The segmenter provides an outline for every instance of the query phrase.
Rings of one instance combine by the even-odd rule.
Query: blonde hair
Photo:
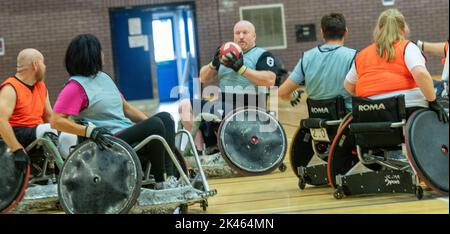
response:
[[[376,46],[377,54],[382,58],[389,62],[393,60],[395,56],[394,42],[405,39],[405,34],[408,28],[404,17],[402,13],[396,9],[388,9],[379,16],[377,25],[375,28],[373,35]]]

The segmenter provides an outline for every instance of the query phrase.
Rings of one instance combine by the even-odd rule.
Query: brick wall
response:
[[[57,94],[67,79],[67,74],[64,67],[64,55],[68,44],[75,35],[82,33],[93,33],[101,40],[105,55],[105,71],[114,75],[112,56],[109,14],[109,8],[181,2],[187,2],[183,0],[36,0],[0,0],[0,37],[4,37],[6,48],[6,54],[0,57],[0,82],[6,77],[15,73],[16,55],[21,49],[31,47],[38,49],[44,54],[47,67],[47,84],[52,102],[54,102]],[[322,15],[332,12],[339,12],[344,13],[347,19],[350,35],[346,44],[350,47],[361,49],[370,43],[371,34],[378,16],[386,7],[382,6],[381,0],[284,0],[280,1],[268,0],[195,0],[198,36],[198,44],[200,48],[200,64],[206,64],[211,57],[219,41],[232,40],[232,28],[235,22],[239,20],[239,6],[280,3],[284,3],[288,48],[284,50],[274,50],[273,52],[284,60],[288,69],[293,69],[302,52],[320,43],[320,41],[303,43],[297,43],[295,39],[295,25],[312,23],[316,24],[317,38],[319,38],[320,19]],[[449,16],[449,0],[397,0],[395,7],[403,12],[411,29],[411,38],[432,41],[441,41],[448,38]],[[439,58],[428,56],[428,66],[432,74],[440,74],[441,70]]]
[[[224,9],[224,4],[219,5],[223,9],[220,14],[221,24],[221,40],[232,40],[232,35],[231,30],[235,21],[239,20],[239,7],[242,6],[281,3],[284,4],[287,39],[288,48],[284,50],[274,50],[273,53],[281,57],[284,61],[289,69],[293,69],[302,53],[320,43],[320,21],[322,16],[331,12],[339,12],[344,14],[346,18],[349,31],[349,36],[346,41],[346,45],[359,50],[367,46],[371,41],[373,29],[380,13],[389,8],[382,5],[381,0],[290,0],[275,1],[271,0],[234,0],[235,3],[233,7]],[[395,5],[404,15],[411,30],[410,38],[414,40],[418,39],[430,41],[442,41],[447,39],[449,34],[449,1],[445,0],[396,0]],[[313,22],[316,26],[316,36],[319,41],[311,42],[297,43],[295,35],[295,25],[302,24],[309,24]],[[441,74],[442,70],[442,65],[440,65],[440,58],[428,56],[428,66],[432,74]]]

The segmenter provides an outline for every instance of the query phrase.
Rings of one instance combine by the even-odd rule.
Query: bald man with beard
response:
[[[258,88],[269,88],[275,85],[277,75],[281,70],[273,55],[264,49],[256,46],[256,33],[254,25],[251,22],[243,20],[236,23],[233,30],[234,37],[233,41],[241,47],[242,51],[240,58],[233,57],[224,63],[220,62],[219,55],[220,45],[216,49],[215,54],[212,60],[209,64],[202,67],[200,71],[200,81],[202,84],[219,83],[219,89],[221,93],[247,94],[250,93],[258,93]],[[197,115],[195,106],[201,106],[202,112],[208,112],[217,115],[220,119],[226,114],[226,110],[235,109],[225,105],[230,104],[219,101],[213,103],[202,100],[188,100],[186,99],[181,101],[179,111],[183,125],[187,130],[191,130],[193,123],[193,114]],[[200,128],[202,130],[204,141],[198,133],[196,140],[197,149],[203,149],[201,142],[205,141],[207,147],[218,144],[213,129],[209,122],[202,121]],[[194,111],[191,107],[194,106]]]
[[[17,71],[15,75],[8,78],[0,85],[0,135],[2,139],[17,158],[29,161],[24,148],[35,140],[42,137],[45,133],[50,132],[57,134],[57,131],[51,128],[48,122],[52,114],[52,108],[50,103],[47,89],[44,82],[46,67],[42,53],[35,49],[23,49],[18,55],[17,60]]]

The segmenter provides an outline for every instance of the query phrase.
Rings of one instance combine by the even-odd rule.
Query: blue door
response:
[[[192,80],[198,76],[196,36],[194,16],[194,3],[174,5],[151,7],[151,6],[110,10],[112,39],[115,72],[119,88],[127,100],[153,99],[156,91],[160,102],[178,101],[180,95],[171,96],[171,91],[181,85],[188,87],[192,96]],[[157,81],[157,87],[153,87],[153,81]]]
[[[149,39],[151,34],[151,15],[146,12],[139,9],[136,10],[130,9],[125,10],[111,11],[111,25],[114,61],[115,73],[119,88],[126,99],[130,100],[153,99],[153,89],[151,73],[151,64]]]

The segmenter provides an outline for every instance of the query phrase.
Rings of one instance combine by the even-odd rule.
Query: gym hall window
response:
[[[395,0],[382,0],[383,6],[393,6],[395,4]]]
[[[268,5],[260,5],[248,6],[240,7],[240,20],[247,20],[251,22],[255,25],[257,36],[257,45],[264,48],[268,50],[281,49],[287,49],[286,30],[285,24],[284,5],[282,4],[272,4]]]

